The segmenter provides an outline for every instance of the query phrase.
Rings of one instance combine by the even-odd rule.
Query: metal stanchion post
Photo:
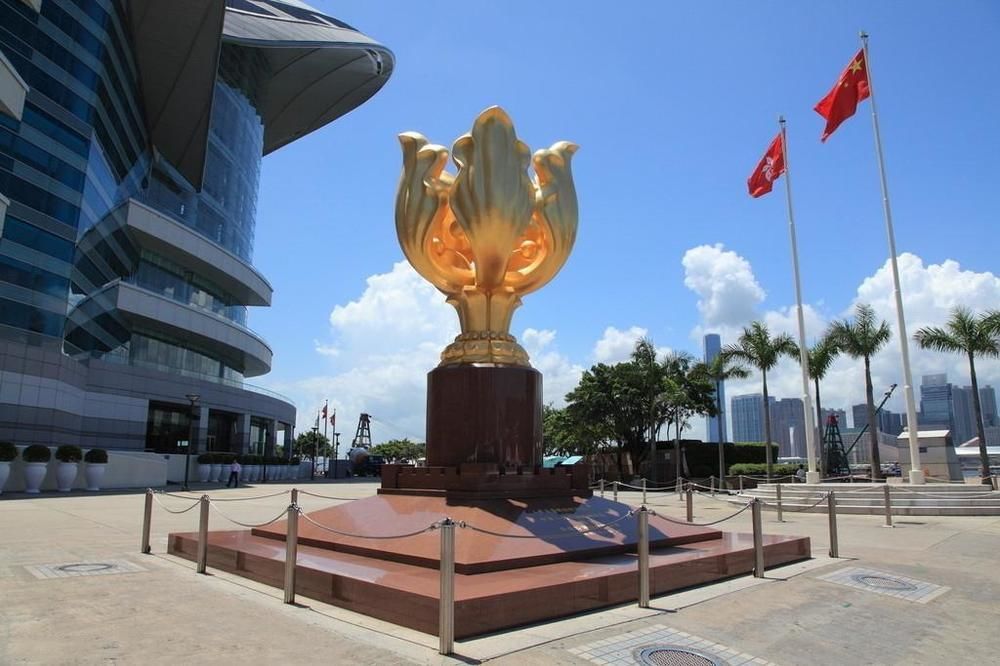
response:
[[[617,480],[613,482],[613,499],[616,503],[618,500],[619,482]]]
[[[208,495],[202,495],[200,502],[199,534],[197,550],[197,573],[206,574],[207,563],[209,506],[210,500]]]
[[[294,501],[288,506],[287,515],[286,546],[284,580],[284,603],[293,604],[295,600],[297,554],[299,511],[298,505]]]
[[[738,475],[739,483],[739,492],[743,494],[744,488],[743,475]]]
[[[650,577],[649,544],[648,511],[644,505],[637,511],[638,525],[638,542],[637,546],[638,558],[639,608],[648,608],[650,604]]]
[[[599,489],[600,497],[604,498],[605,496],[605,481],[603,478],[599,480]]]
[[[691,484],[688,484],[686,492],[686,518],[689,523],[693,522],[693,489]]]
[[[143,523],[142,527],[141,550],[141,554],[147,554],[151,552],[150,541],[151,519],[153,499],[153,490],[147,489],[145,497]]]
[[[676,487],[678,495],[678,500],[683,500],[684,485],[684,481],[683,477],[677,477],[676,482]]]
[[[642,504],[645,505],[647,498],[647,482],[644,477],[642,480]]]
[[[893,527],[892,517],[891,494],[890,486],[886,483],[883,488],[884,494],[885,520],[885,527]]]
[[[298,505],[298,495],[299,491],[297,488],[293,488],[290,492],[291,500],[290,498],[290,503],[294,505]]]
[[[829,556],[832,558],[839,558],[839,551],[837,533],[836,504],[835,495],[832,490],[828,495],[828,507],[829,527],[830,545]]]
[[[715,478],[713,474],[711,477],[710,475],[710,487],[711,497],[715,497],[716,493],[716,489]]]
[[[761,508],[761,500],[758,498],[753,498],[751,507],[754,550],[754,577],[760,578],[764,578],[764,557]]]
[[[776,500],[777,522],[783,522],[782,491],[782,485],[779,481],[776,485]]]
[[[454,591],[455,523],[449,518],[445,518],[440,525],[441,536],[440,569],[439,620],[439,654],[445,655],[453,653],[454,633]]]

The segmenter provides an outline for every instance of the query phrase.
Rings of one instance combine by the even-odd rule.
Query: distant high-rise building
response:
[[[921,386],[920,409],[921,417],[918,423],[921,429],[946,429],[951,431],[955,429],[954,417],[953,386],[948,383],[946,374],[923,375]],[[956,441],[953,432],[953,441]]]
[[[956,445],[960,445],[979,435],[976,426],[972,387],[968,386],[962,387],[952,386],[952,394],[954,413],[954,427],[953,440]],[[986,428],[997,425],[997,412],[995,391],[992,386],[986,386],[979,389],[983,424]]]
[[[718,382],[716,387],[717,393],[717,404],[723,406],[723,413],[715,417],[707,417],[706,422],[706,432],[708,441],[717,442],[725,442],[727,437],[725,406],[725,382]],[[709,364],[721,353],[721,340],[719,334],[706,334],[704,338],[704,361]]]
[[[788,398],[775,401],[771,404],[772,438],[779,446],[779,457],[806,457],[805,432],[805,419],[803,403],[801,399],[795,398]]]
[[[730,405],[733,429],[733,442],[759,442],[764,441],[763,399],[761,394],[747,394],[733,397]],[[774,404],[775,399],[769,396],[769,403]],[[774,434],[772,425],[772,439]]]
[[[903,428],[903,417],[902,415],[883,408],[878,414],[877,418],[880,432],[892,435],[897,435],[901,433]],[[852,406],[853,428],[858,429],[864,428],[868,424],[867,409],[867,405],[864,403]]]

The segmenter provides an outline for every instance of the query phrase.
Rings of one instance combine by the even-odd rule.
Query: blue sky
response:
[[[570,261],[551,285],[526,298],[512,325],[546,375],[546,400],[558,403],[581,369],[621,353],[641,330],[659,346],[701,353],[699,332],[718,329],[729,342],[755,316],[791,333],[788,305],[794,304],[783,184],[761,200],[747,196],[745,180],[777,130],[777,114],[786,115],[809,338],[816,338],[831,319],[846,315],[856,299],[871,300],[895,329],[885,265],[887,250],[868,102],[824,144],[819,143],[823,120],[812,110],[859,47],[858,29],[870,32],[870,65],[882,127],[899,253],[914,255],[901,262],[909,328],[941,321],[956,302],[976,307],[1000,306],[996,231],[1000,201],[1000,129],[995,121],[1000,103],[1000,5],[991,1],[915,2],[598,3],[594,2],[419,3],[315,2],[314,6],[357,27],[394,51],[397,69],[383,91],[351,114],[264,159],[254,261],[275,287],[273,307],[251,311],[250,323],[275,349],[273,373],[255,381],[289,394],[300,408],[299,428],[308,427],[324,397],[340,407],[340,431],[352,430],[361,409],[375,414],[374,438],[423,437],[422,379],[453,327],[454,315],[402,268],[391,210],[401,162],[396,134],[412,129],[449,148],[483,108],[498,103],[511,114],[520,137],[535,150],[566,138],[580,145],[573,167],[580,204],[579,237]],[[825,405],[841,407],[863,400],[863,381],[854,362],[838,364]],[[915,374],[945,370],[958,384],[969,381],[961,359],[915,354]],[[898,347],[883,353],[875,383],[899,382]],[[778,391],[794,396],[797,365],[787,364],[777,382]],[[985,379],[1000,384],[1000,367],[986,363]],[[756,389],[750,382],[729,389],[729,395]]]

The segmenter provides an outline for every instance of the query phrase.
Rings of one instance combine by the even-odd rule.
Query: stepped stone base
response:
[[[627,505],[595,497],[500,499],[456,502],[441,496],[408,496],[384,494],[310,513],[308,519],[341,532],[379,536],[416,532],[447,516],[467,526],[456,528],[456,637],[465,637],[637,600],[636,519]],[[429,633],[437,634],[440,535],[437,529],[406,538],[378,540],[339,536],[301,519],[296,593]],[[675,523],[650,516],[651,592],[657,594],[752,572],[753,563],[752,536]],[[279,524],[250,531],[209,532],[208,566],[282,588],[285,525]],[[803,537],[767,536],[764,541],[766,566],[774,566],[810,557],[810,541]],[[192,560],[196,558],[197,533],[170,534],[168,552]]]

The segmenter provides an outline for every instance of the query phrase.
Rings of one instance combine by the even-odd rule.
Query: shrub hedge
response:
[[[0,462],[9,462],[15,460],[17,457],[17,451],[16,447],[12,442],[0,441]]]
[[[93,448],[88,450],[84,457],[84,462],[91,464],[106,464],[108,461],[108,454],[106,450],[99,448]]]
[[[690,476],[694,478],[704,478],[714,475],[718,476],[718,445],[714,442],[704,442],[697,440],[682,440],[681,445],[684,450]],[[734,474],[731,467],[738,464],[766,464],[766,455],[765,444],[761,442],[753,443],[724,443],[723,448],[728,474]],[[772,460],[777,460],[778,452],[778,445],[772,444]],[[671,450],[672,446],[661,443],[659,447]]]
[[[25,448],[22,454],[22,459],[27,463],[46,463],[50,461],[52,456],[51,451],[48,447],[40,444],[34,444]]]
[[[55,455],[56,459],[65,463],[77,463],[81,461],[83,457],[83,451],[79,446],[71,445],[62,445],[57,448]]]

